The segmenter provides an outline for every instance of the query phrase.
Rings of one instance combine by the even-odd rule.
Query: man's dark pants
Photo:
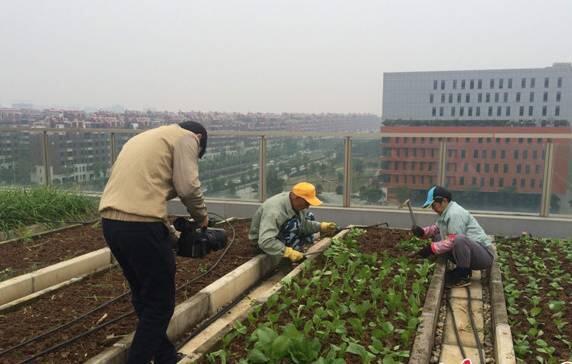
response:
[[[148,363],[153,359],[156,364],[171,363],[176,363],[176,351],[166,334],[167,327],[174,311],[175,303],[175,257],[168,240],[168,231],[162,222],[129,222],[106,219],[102,219],[103,233],[109,247],[122,269],[125,277],[130,285],[132,296],[132,302],[139,320],[129,354],[128,364],[136,364]]]

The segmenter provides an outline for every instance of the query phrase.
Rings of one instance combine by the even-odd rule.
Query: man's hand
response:
[[[337,228],[337,224],[333,222],[321,222],[320,225],[320,232],[325,233],[330,233],[335,232],[335,231]]]
[[[209,220],[208,215],[205,215],[204,219],[200,223],[200,227],[201,229],[205,229],[209,227],[208,226]]]
[[[411,231],[413,234],[415,236],[419,238],[423,238],[425,234],[423,228],[417,225],[413,225],[411,229]]]
[[[427,258],[432,255],[433,255],[433,252],[431,248],[431,244],[425,246],[417,252],[416,251],[416,255],[422,258]]]
[[[293,262],[296,262],[301,260],[304,258],[304,254],[290,247],[286,247],[284,251],[283,256],[289,259]]]

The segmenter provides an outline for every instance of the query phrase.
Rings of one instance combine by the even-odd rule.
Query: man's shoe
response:
[[[445,278],[445,288],[455,288],[469,286],[471,283],[471,268],[461,268],[457,267],[452,271],[446,273]]]

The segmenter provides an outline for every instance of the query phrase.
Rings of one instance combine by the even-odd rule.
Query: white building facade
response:
[[[516,121],[523,120],[550,121],[565,120],[572,121],[572,63],[556,63],[549,67],[542,68],[457,71],[383,73],[383,120],[505,120]]]

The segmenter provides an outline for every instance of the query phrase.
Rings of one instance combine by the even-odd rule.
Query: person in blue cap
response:
[[[481,270],[490,268],[494,259],[491,239],[471,214],[459,204],[452,200],[451,192],[440,186],[434,186],[428,191],[426,201],[423,205],[424,208],[431,207],[439,216],[435,224],[430,226],[422,227],[416,225],[412,227],[412,233],[419,238],[431,239],[432,243],[428,244],[416,253],[420,257],[426,258],[432,255],[445,255],[456,264],[456,269],[446,273],[446,279],[445,283],[448,288],[469,286],[472,270]]]

